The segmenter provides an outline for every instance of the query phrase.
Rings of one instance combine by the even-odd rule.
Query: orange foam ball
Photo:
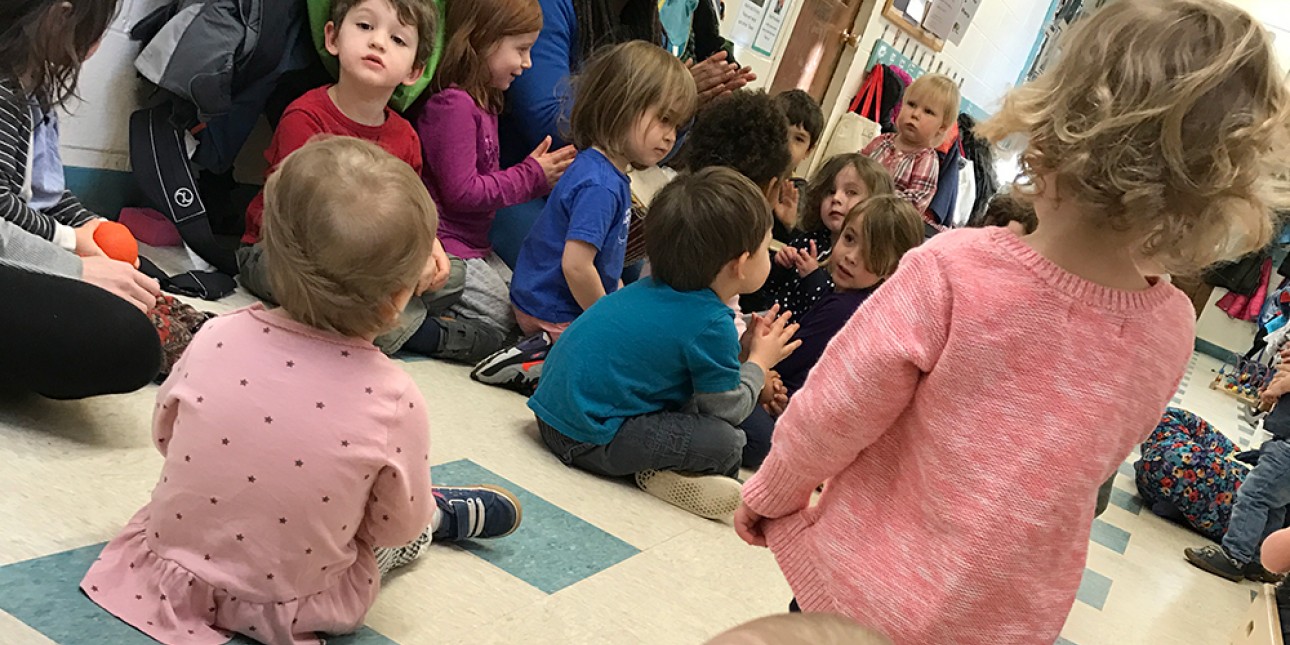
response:
[[[138,260],[138,245],[135,239],[127,227],[117,222],[105,221],[99,224],[94,233],[94,241],[108,257],[133,265]]]

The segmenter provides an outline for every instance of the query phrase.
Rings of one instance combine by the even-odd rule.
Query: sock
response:
[[[444,330],[439,320],[428,316],[422,324],[403,345],[402,349],[426,356],[433,356],[442,350],[442,344],[444,336]]]

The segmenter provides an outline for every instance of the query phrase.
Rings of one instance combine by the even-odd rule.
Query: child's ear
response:
[[[749,252],[744,252],[738,257],[730,261],[727,265],[727,269],[732,277],[742,280],[745,276],[746,268],[751,256]]]
[[[409,75],[402,83],[404,86],[411,86],[417,83],[423,76],[425,69],[425,64],[420,64],[413,67]]]
[[[338,28],[333,21],[328,21],[324,27],[324,42],[326,50],[333,56],[339,56],[339,49],[336,43]]]

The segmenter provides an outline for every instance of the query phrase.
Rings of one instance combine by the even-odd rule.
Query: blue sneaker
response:
[[[500,487],[488,485],[470,487],[434,487],[433,493],[441,515],[440,527],[433,533],[433,541],[455,541],[467,539],[486,539],[503,537],[512,533],[519,527],[522,519],[522,508],[518,499],[509,491]]]
[[[541,332],[523,339],[514,345],[499,351],[479,362],[471,373],[471,378],[475,381],[514,390],[530,396],[536,388],[542,369],[543,363],[552,345],[552,341],[547,333]]]

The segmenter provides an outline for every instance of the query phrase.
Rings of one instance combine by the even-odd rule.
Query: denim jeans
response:
[[[1284,527],[1287,509],[1290,504],[1290,441],[1273,439],[1263,444],[1257,465],[1250,472],[1239,489],[1232,511],[1228,529],[1222,543],[1224,547],[1233,558],[1242,563],[1248,563],[1257,560],[1262,541],[1272,532]]]
[[[694,474],[714,474],[737,477],[746,439],[743,431],[714,416],[673,412],[659,412],[626,419],[609,444],[601,445],[579,442],[566,436],[539,418],[538,423],[543,442],[563,463],[605,476],[629,476],[645,470],[666,470]]]

